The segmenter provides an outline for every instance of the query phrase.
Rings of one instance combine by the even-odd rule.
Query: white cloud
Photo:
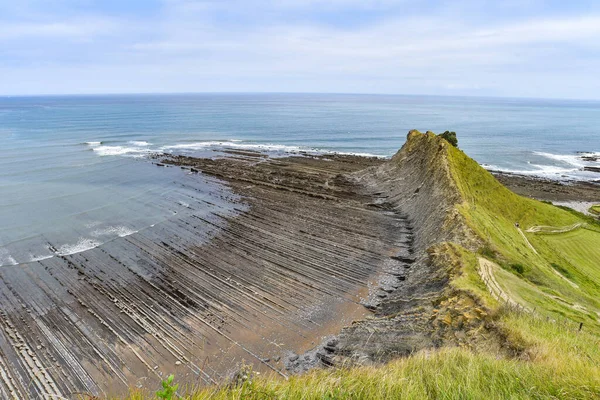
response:
[[[0,21],[0,40],[9,40],[33,38],[68,38],[78,40],[99,36],[114,35],[121,25],[114,20],[102,18],[81,17],[75,20],[51,22],[12,22]]]
[[[132,48],[139,52],[154,56],[161,54],[189,59],[205,57],[209,52],[213,63],[221,58],[225,62],[233,59],[247,67],[256,67],[279,72],[353,72],[370,72],[374,75],[388,68],[452,68],[481,65],[502,65],[529,62],[546,50],[539,44],[572,43],[581,46],[598,46],[600,34],[600,16],[572,19],[524,21],[520,23],[491,28],[465,27],[460,22],[450,23],[430,18],[405,20],[396,19],[354,31],[314,25],[291,26],[287,25],[266,26],[250,31],[224,31],[214,26],[202,27],[178,26],[162,35],[168,39],[134,44]]]
[[[54,82],[51,92],[96,91],[197,91],[242,90],[367,92],[426,93],[448,92],[527,95],[550,95],[572,97],[595,97],[600,90],[594,71],[600,65],[600,15],[524,18],[481,22],[469,15],[461,16],[454,10],[410,16],[384,12],[377,18],[358,26],[329,23],[327,19],[293,18],[298,10],[323,9],[317,0],[265,0],[256,2],[167,0],[161,14],[152,19],[129,21],[90,15],[60,19],[21,23],[14,22],[0,23],[0,50],[14,40],[31,40],[29,49],[40,48],[44,38],[58,38],[67,41],[90,41],[82,50],[65,46],[62,50],[67,54],[81,50],[87,55],[83,71],[64,58],[40,59],[39,52],[19,71],[4,70],[0,78],[0,87],[6,88],[11,78],[22,77],[25,72],[53,78],[45,80]],[[400,4],[393,0],[334,0],[327,3],[327,8],[380,10]],[[219,13],[224,10],[234,13],[225,18]],[[98,42],[109,37],[102,46]],[[544,79],[553,85],[544,85]]]

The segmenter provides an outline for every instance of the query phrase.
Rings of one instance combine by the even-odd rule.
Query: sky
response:
[[[462,95],[547,98],[600,99],[600,1],[556,0],[456,0],[452,1],[396,0],[0,0],[0,95],[213,92],[291,92]]]

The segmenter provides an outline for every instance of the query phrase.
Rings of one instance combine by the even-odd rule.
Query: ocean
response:
[[[150,162],[152,154],[165,153],[216,156],[221,149],[234,148],[261,150],[276,156],[305,152],[312,154],[335,152],[390,157],[401,147],[409,129],[457,132],[460,148],[487,168],[561,180],[600,180],[600,174],[583,170],[584,166],[600,167],[593,157],[600,157],[600,102],[577,101],[417,96],[295,94],[193,94],[187,95],[143,95],[32,97],[0,97],[0,266],[20,264],[64,254],[73,254],[153,226],[189,208],[188,199],[205,196],[209,204],[227,207],[226,195],[215,180],[190,177],[177,168],[158,168]]]

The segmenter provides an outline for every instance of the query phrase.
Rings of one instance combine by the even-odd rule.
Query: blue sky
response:
[[[129,0],[0,0],[0,95],[170,92],[289,92],[386,93],[600,99],[600,1],[482,0],[429,1],[403,0]]]

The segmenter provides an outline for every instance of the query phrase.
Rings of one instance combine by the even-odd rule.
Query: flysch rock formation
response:
[[[226,157],[211,159],[169,158],[156,164],[179,170],[187,207],[162,222],[90,250],[0,269],[0,398],[12,399],[41,398],[75,398],[79,395],[120,395],[132,387],[156,389],[164,377],[173,372],[180,383],[224,383],[242,363],[253,365],[255,370],[285,375],[322,364],[319,349],[336,347],[332,336],[355,320],[363,320],[401,282],[410,263],[412,238],[410,222],[400,210],[388,210],[379,197],[363,193],[362,187],[348,180],[347,175],[370,166],[383,164],[382,160],[348,156],[268,158],[256,153],[231,151]],[[175,195],[162,198],[164,208],[180,200]]]
[[[456,269],[457,244],[473,250],[480,244],[453,206],[462,201],[449,170],[445,152],[446,141],[431,133],[410,132],[404,147],[390,160],[345,155],[299,156],[271,158],[262,153],[232,150],[209,159],[162,155],[155,163],[158,167],[179,169],[188,208],[159,224],[84,252],[0,269],[0,397],[10,399],[72,397],[79,393],[107,395],[124,394],[130,387],[157,388],[161,379],[173,372],[180,383],[224,383],[244,364],[251,364],[255,370],[286,376],[318,366],[384,362],[392,358],[443,345],[478,346],[490,323],[473,298],[447,285]]]
[[[458,245],[474,251],[482,244],[456,208],[463,200],[452,176],[447,156],[448,142],[431,132],[423,133],[414,130],[409,132],[406,143],[388,162],[350,174],[349,179],[364,190],[366,194],[377,195],[384,199],[389,210],[405,214],[414,226],[412,253],[406,275],[397,289],[390,293],[375,310],[374,316],[345,327],[337,338],[337,349],[328,356],[332,364],[350,362],[364,364],[385,362],[397,357],[406,356],[423,349],[432,349],[443,346],[463,346],[475,349],[484,347],[493,348],[498,352],[512,352],[505,344],[501,334],[487,335],[487,331],[494,330],[485,311],[470,294],[450,287],[448,283],[461,269]]]

